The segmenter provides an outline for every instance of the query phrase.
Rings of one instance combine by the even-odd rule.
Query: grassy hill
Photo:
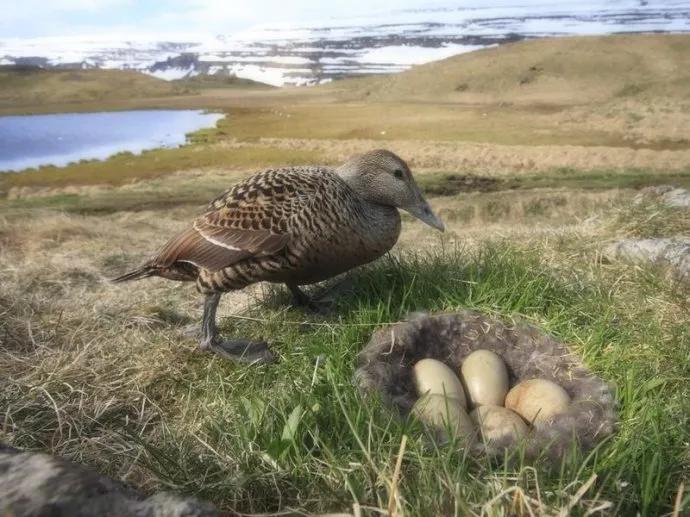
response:
[[[518,42],[461,55],[415,67],[403,73],[335,83],[329,86],[349,98],[376,100],[408,100],[474,103],[498,102],[522,104],[547,104],[564,105],[607,101],[612,98],[644,95],[690,98],[690,35],[622,35],[613,36],[553,38]]]
[[[400,74],[346,80],[308,89],[292,89],[270,92],[263,100],[280,109],[253,109],[236,112],[228,129],[240,137],[317,138],[395,140],[433,140],[496,143],[514,145],[562,145],[622,147],[663,151],[690,149],[690,35],[637,34],[593,37],[552,38],[520,42],[460,55],[413,68]]]
[[[0,67],[0,108],[26,105],[39,106],[56,104],[119,100],[125,100],[133,97],[146,98],[174,95],[189,93],[189,88],[158,79],[135,71],[117,70],[48,70],[33,68],[26,69],[6,67]]]
[[[213,74],[215,75],[202,75],[171,81],[175,85],[183,88],[200,89],[226,88],[247,89],[274,89],[274,86],[244,78],[240,78],[233,75]]]
[[[269,85],[235,77],[223,76],[201,76],[169,81],[131,70],[49,70],[33,67],[0,66],[0,113],[17,113],[48,112],[154,108],[214,107],[217,103],[214,96],[216,91],[249,90],[273,89]]]
[[[274,88],[249,80],[232,77],[202,76],[170,82],[132,71],[108,70],[20,70],[0,67],[0,109],[21,106],[46,106],[65,103],[107,103],[110,109],[115,101],[130,102],[138,99],[155,98],[155,108],[165,104],[165,96],[187,96],[187,103],[194,106],[233,107],[244,103],[237,91],[252,91],[252,104],[348,101],[447,103],[475,105],[509,105],[551,108],[600,103],[633,98],[655,101],[661,98],[690,99],[690,35],[637,34],[609,36],[552,38],[518,42],[456,56],[416,67],[398,74],[343,80],[311,88]],[[180,99],[167,101],[178,108]]]

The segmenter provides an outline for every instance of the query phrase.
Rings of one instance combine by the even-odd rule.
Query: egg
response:
[[[461,368],[461,375],[466,394],[470,407],[485,405],[502,406],[509,388],[508,371],[502,359],[496,354],[488,350],[477,350],[468,355],[463,362]]]
[[[544,379],[532,379],[520,383],[509,391],[505,399],[505,407],[514,411],[521,416],[529,423],[540,424],[547,422],[552,416],[565,412],[568,408],[571,400],[569,395],[562,387],[555,383]]]
[[[447,438],[453,436],[467,442],[471,441],[474,437],[476,433],[476,429],[470,417],[459,403],[458,399],[437,394],[430,393],[421,397],[415,404],[412,409],[412,414],[428,426],[434,428],[439,431]]]
[[[463,409],[467,409],[467,403],[464,390],[459,379],[450,368],[440,361],[433,359],[428,358],[418,361],[414,366],[413,371],[415,384],[417,392],[420,397],[428,393],[443,395],[454,398],[458,400]]]
[[[469,415],[473,421],[478,426],[481,436],[485,442],[497,441],[509,437],[516,441],[524,437],[528,432],[528,427],[519,415],[512,411],[501,406],[489,405],[483,405],[473,410]]]

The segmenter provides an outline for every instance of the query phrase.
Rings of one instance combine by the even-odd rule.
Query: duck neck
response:
[[[347,163],[335,170],[336,175],[347,185],[354,194],[360,205],[362,213],[368,216],[386,218],[394,214],[398,216],[398,211],[395,207],[383,202],[379,201],[380,196],[363,175],[355,167],[351,167]]]
[[[400,232],[401,226],[401,217],[398,209],[392,206],[376,203],[362,198],[358,196],[357,225],[360,229],[361,234],[375,241],[382,241],[374,246],[382,245],[387,249],[395,243]]]
[[[362,198],[367,198],[366,186],[362,176],[356,168],[347,163],[335,169],[336,175],[340,177],[356,194]]]
[[[335,173],[352,189],[359,198],[371,204],[376,204],[392,208],[389,204],[385,202],[385,193],[378,191],[375,184],[372,183],[367,175],[362,173],[361,169],[355,164],[348,162],[335,169]]]
[[[352,172],[344,166],[335,170],[336,174],[347,186],[351,194],[351,213],[350,223],[355,231],[367,244],[367,249],[374,250],[380,255],[390,249],[396,243],[401,227],[401,217],[397,208],[388,204],[380,203],[373,199],[370,191],[361,179],[361,174]]]

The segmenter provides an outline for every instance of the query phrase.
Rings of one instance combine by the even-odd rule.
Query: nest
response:
[[[422,358],[432,358],[442,361],[457,373],[465,357],[475,350],[484,349],[492,351],[503,358],[509,373],[510,387],[528,379],[541,378],[555,382],[567,391],[572,400],[568,411],[553,417],[547,422],[534,427],[524,443],[518,444],[510,437],[489,443],[476,443],[473,449],[500,457],[520,446],[525,459],[544,457],[558,462],[576,447],[583,452],[591,449],[614,432],[616,425],[615,403],[611,389],[604,381],[587,370],[579,358],[570,351],[567,346],[532,326],[521,324],[509,324],[473,311],[466,311],[461,313],[417,316],[409,321],[378,329],[358,357],[357,381],[362,390],[379,392],[387,404],[397,407],[403,416],[408,414],[417,398],[411,367]]]

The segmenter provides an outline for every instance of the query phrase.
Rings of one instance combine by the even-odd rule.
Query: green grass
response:
[[[115,101],[124,101],[134,98],[151,98],[190,94],[192,91],[184,85],[165,81],[138,72],[127,70],[50,70],[28,67],[0,67],[0,110],[16,110],[26,106],[31,111],[35,108],[48,107],[59,104],[70,105],[86,103],[107,103]]]
[[[351,509],[354,502],[364,507],[387,508],[390,492],[389,482],[403,435],[409,436],[398,493],[405,515],[478,515],[485,504],[492,515],[513,514],[516,494],[520,491],[552,510],[566,506],[577,490],[595,473],[598,479],[575,504],[576,516],[606,502],[608,513],[654,515],[670,511],[681,480],[688,475],[690,321],[686,297],[650,272],[610,270],[582,256],[579,267],[546,264],[540,250],[527,251],[509,245],[486,244],[474,252],[456,250],[388,258],[355,273],[338,293],[336,310],[328,317],[314,317],[283,308],[288,294],[271,288],[245,315],[221,322],[224,333],[269,339],[280,356],[279,364],[248,368],[190,352],[169,340],[164,320],[177,321],[172,297],[157,295],[156,317],[139,329],[134,339],[146,343],[147,349],[174,349],[175,361],[157,364],[153,372],[130,356],[117,372],[108,370],[102,355],[76,378],[49,373],[54,364],[20,375],[0,390],[0,405],[5,408],[6,433],[14,446],[55,450],[74,456],[83,455],[84,443],[107,441],[109,447],[90,460],[112,475],[133,467],[154,473],[164,486],[209,499],[225,510],[250,513],[297,510],[311,512]],[[429,447],[419,426],[399,419],[377,401],[362,396],[352,384],[355,356],[377,325],[399,320],[415,310],[445,311],[471,308],[503,316],[521,315],[572,345],[591,369],[614,385],[620,406],[620,429],[613,439],[585,458],[575,455],[554,472],[522,465],[494,465],[452,447]],[[66,322],[51,331],[32,330],[40,346],[88,356],[93,327],[103,327],[100,339],[118,340],[116,332],[144,308],[135,304],[100,316],[99,322],[82,321],[79,337],[67,329],[78,322]],[[131,398],[121,396],[118,386],[143,368],[149,370],[148,382],[131,387]],[[5,335],[19,336],[25,331],[10,326],[18,307],[2,299],[5,310]],[[76,360],[65,356],[60,367],[68,371]],[[96,409],[90,396],[110,401]],[[681,317],[667,308],[679,303]],[[188,288],[177,296],[195,296]]]
[[[213,75],[199,75],[187,78],[171,81],[174,85],[186,89],[196,90],[209,88],[213,89],[218,88],[229,88],[233,89],[237,88],[248,89],[273,89],[274,87],[270,85],[248,79],[240,78],[233,76],[218,74]]]
[[[212,167],[230,169],[244,168],[257,170],[263,167],[279,165],[295,165],[320,161],[320,156],[314,152],[297,149],[276,149],[268,147],[250,146],[238,148],[211,145],[203,147],[189,145],[178,148],[149,150],[137,155],[127,152],[120,153],[102,161],[97,160],[83,161],[63,167],[46,166],[19,173],[4,173],[0,175],[0,189],[29,186],[34,187],[57,187],[100,184],[120,185],[134,180],[156,178],[176,171]],[[192,140],[202,138],[213,139],[212,135],[205,133],[201,136],[192,136]]]
[[[170,208],[171,209],[187,206],[204,206],[228,186],[218,186],[204,185],[199,188],[193,189],[187,192],[158,192],[151,190],[128,192],[120,192],[91,195],[69,194],[60,194],[44,197],[32,197],[4,202],[0,202],[0,207],[6,210],[8,214],[18,211],[25,213],[33,209],[55,209],[66,213],[83,214],[110,214],[123,211],[158,210]]]
[[[247,147],[232,149],[212,147],[203,151],[195,151],[193,146],[167,150],[148,151],[139,156],[123,153],[104,161],[83,162],[63,168],[45,167],[36,172],[0,175],[0,188],[28,186],[58,187],[92,183],[123,184],[141,178],[148,178],[140,187],[91,192],[58,193],[44,196],[32,196],[11,200],[0,201],[0,207],[7,209],[51,208],[79,214],[102,214],[123,211],[149,210],[189,205],[205,205],[209,200],[252,171],[268,166],[297,164],[323,161],[321,156],[309,151]],[[668,184],[690,187],[690,170],[660,174],[638,169],[579,171],[558,169],[541,175],[495,178],[442,172],[417,175],[417,182],[428,196],[454,196],[460,193],[482,192],[487,193],[495,192],[499,199],[501,193],[513,190],[528,191],[534,189],[564,189],[577,190],[636,189],[651,185]],[[221,169],[245,169],[243,173],[234,172],[226,175],[206,175],[193,179],[163,178],[181,164],[193,168],[213,167]],[[671,213],[680,212],[676,218],[681,226],[685,225],[682,210],[664,209],[649,208],[653,222],[657,221],[663,231],[664,217]],[[548,211],[546,204],[559,203],[557,197],[547,195],[548,199],[538,200],[525,210],[532,216]],[[486,210],[491,219],[500,219],[500,214],[487,205]],[[461,203],[454,212],[471,212],[473,207]],[[212,141],[217,137],[212,133],[195,136]],[[497,206],[495,210],[505,210],[511,207]]]

